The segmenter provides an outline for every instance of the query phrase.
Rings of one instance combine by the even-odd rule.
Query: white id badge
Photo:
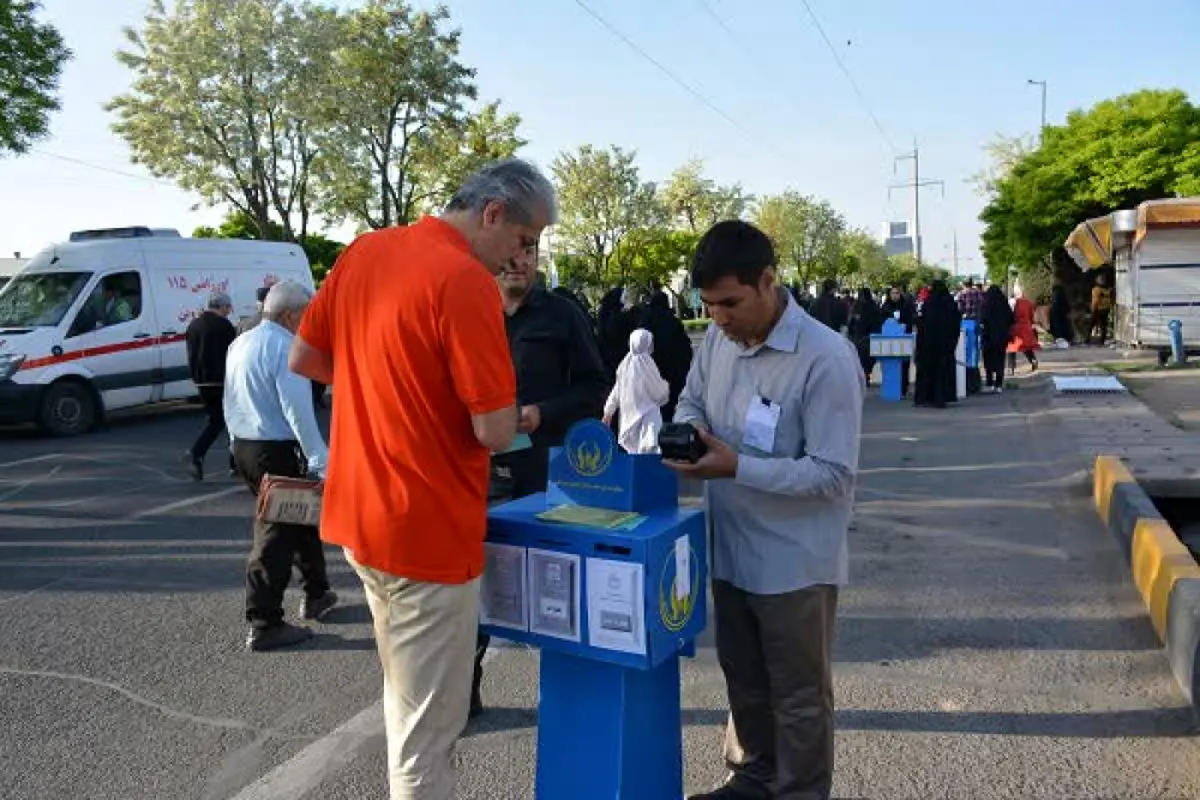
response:
[[[770,401],[756,394],[752,397],[746,414],[742,439],[744,445],[768,453],[773,453],[776,430],[781,412],[779,404]]]

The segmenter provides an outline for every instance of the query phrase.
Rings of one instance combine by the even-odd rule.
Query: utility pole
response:
[[[1041,126],[1039,130],[1039,145],[1041,144],[1046,126],[1047,110],[1047,80],[1038,80],[1028,79],[1028,85],[1035,85],[1040,87],[1041,91]]]
[[[906,160],[913,160],[913,180],[909,183],[889,185],[889,198],[893,190],[911,188],[913,193],[913,207],[914,217],[913,221],[914,251],[918,264],[922,263],[922,254],[920,212],[920,191],[923,187],[935,185],[941,187],[943,198],[945,185],[943,180],[930,180],[922,181],[920,177],[919,158],[919,150],[915,138],[912,152],[895,157],[894,163]]]
[[[957,233],[954,229],[952,236],[953,265],[954,273],[954,280],[957,281],[959,274],[959,260],[957,238]]]

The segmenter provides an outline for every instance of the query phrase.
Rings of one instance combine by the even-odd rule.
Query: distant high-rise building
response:
[[[911,254],[915,253],[914,239],[911,233],[909,221],[893,221],[885,223],[883,233],[883,243],[886,254],[890,256],[895,255]]]

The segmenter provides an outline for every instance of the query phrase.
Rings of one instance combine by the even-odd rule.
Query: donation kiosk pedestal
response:
[[[607,425],[589,419],[572,427],[562,447],[551,451],[549,491],[489,509],[486,567],[482,584],[482,619],[486,633],[540,647],[541,651],[536,797],[540,800],[677,800],[682,798],[682,748],[679,655],[692,655],[694,638],[705,628],[707,563],[703,512],[679,509],[677,477],[654,455],[628,455],[619,449]]]

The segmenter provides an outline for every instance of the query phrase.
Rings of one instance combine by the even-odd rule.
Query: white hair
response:
[[[209,295],[208,302],[208,308],[212,310],[219,310],[226,306],[232,306],[232,301],[229,295],[223,292],[214,292]]]
[[[263,303],[263,316],[273,320],[288,312],[303,310],[311,301],[313,294],[311,290],[294,281],[286,280],[274,284],[270,289]]]
[[[530,223],[537,212],[545,212],[548,224],[557,223],[558,211],[554,186],[535,166],[519,158],[508,158],[487,164],[467,178],[448,203],[446,211],[470,210],[482,212],[489,202],[502,202],[511,222]]]

